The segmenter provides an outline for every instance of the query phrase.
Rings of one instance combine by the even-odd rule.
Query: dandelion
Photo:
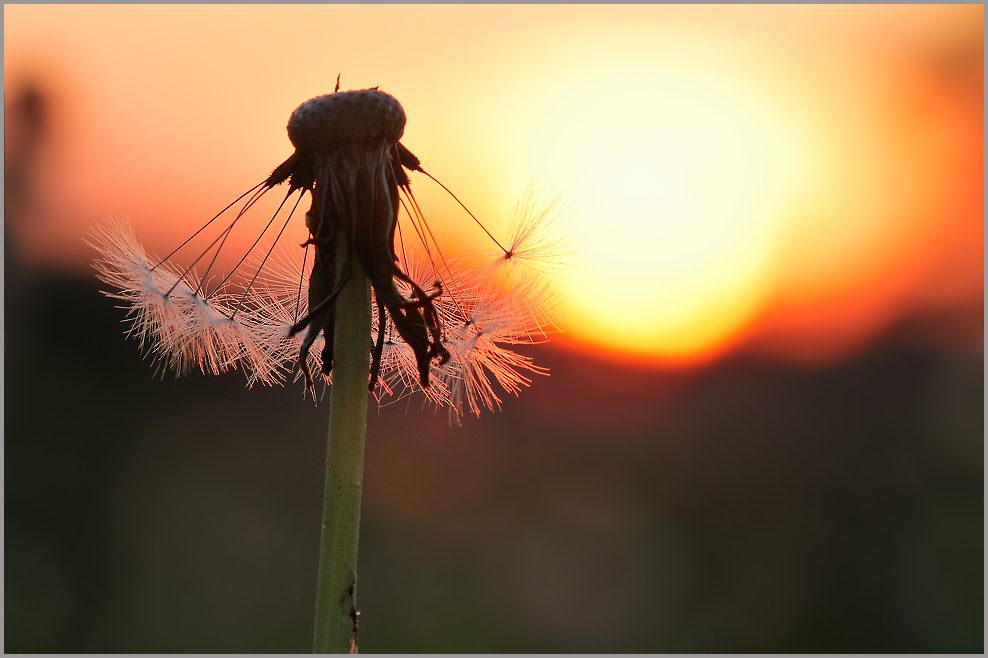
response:
[[[508,241],[499,241],[463,206],[497,249],[492,257],[447,259],[412,193],[409,176],[413,171],[436,181],[401,142],[406,114],[397,100],[377,88],[343,92],[336,92],[306,101],[291,114],[287,129],[296,151],[263,180],[224,209],[162,261],[149,256],[128,224],[115,219],[93,230],[91,243],[100,253],[95,265],[98,277],[114,289],[105,294],[126,304],[129,334],[166,369],[182,375],[194,367],[212,375],[240,367],[251,385],[282,383],[294,374],[315,397],[314,372],[331,384],[330,423],[314,640],[315,652],[356,651],[356,558],[368,389],[382,405],[421,391],[428,403],[449,408],[452,418],[501,407],[501,391],[516,395],[546,370],[513,349],[517,344],[543,342],[561,314],[553,285],[572,253],[571,242],[561,237],[559,200],[537,193],[531,185],[515,210]],[[225,277],[216,272],[231,234],[269,191],[286,182],[289,189],[251,246]],[[307,192],[312,203],[304,218],[309,237],[301,250],[275,249]],[[185,268],[171,263],[177,253],[208,241],[211,226],[215,236]],[[215,223],[243,202],[225,228]],[[273,238],[266,238],[270,229],[279,226]]]

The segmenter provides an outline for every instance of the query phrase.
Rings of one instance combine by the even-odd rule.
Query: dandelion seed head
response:
[[[288,134],[297,151],[263,181],[220,212],[180,247],[211,239],[202,231],[246,197],[236,216],[186,268],[171,262],[178,250],[161,261],[150,258],[127,222],[113,219],[92,231],[98,277],[115,290],[105,294],[126,304],[128,333],[164,367],[179,375],[196,368],[212,375],[239,368],[247,375],[248,386],[282,384],[289,378],[306,380],[306,391],[315,394],[311,373],[322,373],[324,382],[331,381],[335,297],[355,261],[371,280],[373,309],[367,356],[370,385],[382,406],[421,392],[425,403],[450,409],[452,417],[500,408],[504,394],[517,395],[535,375],[547,372],[515,349],[517,344],[541,342],[554,330],[561,313],[553,285],[575,250],[560,221],[561,201],[529,186],[516,207],[507,239],[498,239],[480,224],[498,250],[496,257],[446,259],[411,191],[409,174],[417,171],[436,181],[401,143],[406,117],[398,100],[376,88],[328,94],[302,103],[289,118]],[[227,275],[220,277],[212,270],[232,231],[265,192],[286,181],[290,190],[250,248]],[[304,194],[313,202],[304,219],[310,234],[304,249],[275,249]],[[274,240],[254,251],[285,206],[290,210]],[[201,278],[195,271],[205,263]]]

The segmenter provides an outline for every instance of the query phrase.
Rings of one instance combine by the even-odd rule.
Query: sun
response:
[[[532,82],[522,93],[537,99],[518,109],[507,102],[496,105],[490,116],[511,127],[500,151],[511,155],[504,167],[524,175],[561,181],[574,209],[569,221],[583,246],[563,291],[570,314],[564,330],[571,337],[622,352],[681,360],[717,351],[755,317],[772,288],[783,227],[811,173],[808,143],[796,118],[762,74],[763,65],[736,54],[758,52],[708,31],[696,35],[679,29],[657,37],[653,29],[647,42],[624,35],[564,64],[548,57],[545,66],[553,75],[540,75],[537,56],[527,60]]]

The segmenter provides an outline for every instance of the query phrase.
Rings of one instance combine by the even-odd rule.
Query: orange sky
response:
[[[88,226],[110,213],[127,214],[152,251],[165,253],[291,153],[284,125],[299,102],[331,90],[338,72],[344,89],[378,86],[400,99],[409,118],[403,142],[494,231],[502,226],[529,181],[563,192],[583,248],[562,292],[569,308],[566,337],[647,359],[688,362],[706,359],[743,344],[766,354],[814,362],[842,356],[904,314],[981,303],[983,296],[983,9],[979,6],[407,6],[145,6],[4,6],[4,66],[6,103],[27,83],[37,84],[50,98],[50,133],[40,157],[35,210],[16,233],[23,249],[36,257],[82,266],[92,256],[81,240]],[[429,181],[412,181],[431,223],[454,248],[482,238],[465,215]]]

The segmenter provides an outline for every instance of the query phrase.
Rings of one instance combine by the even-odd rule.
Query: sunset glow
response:
[[[28,83],[42,90],[50,102],[50,134],[38,161],[39,179],[29,220],[15,227],[19,246],[35,258],[86,267],[92,255],[81,241],[88,227],[109,213],[128,214],[150,251],[167,253],[213,214],[266,175],[292,151],[284,129],[290,112],[304,99],[329,92],[339,72],[344,89],[378,86],[401,100],[409,120],[402,142],[493,231],[503,229],[519,196],[530,182],[562,194],[580,250],[560,289],[570,313],[562,328],[569,339],[628,358],[675,363],[703,362],[736,348],[813,363],[843,357],[900,317],[950,306],[977,306],[983,297],[983,8],[976,6],[686,7],[664,6],[6,6],[4,12],[6,103]],[[486,238],[440,187],[421,177],[412,186],[431,224],[454,253]],[[300,242],[305,229],[300,219],[290,239]]]

